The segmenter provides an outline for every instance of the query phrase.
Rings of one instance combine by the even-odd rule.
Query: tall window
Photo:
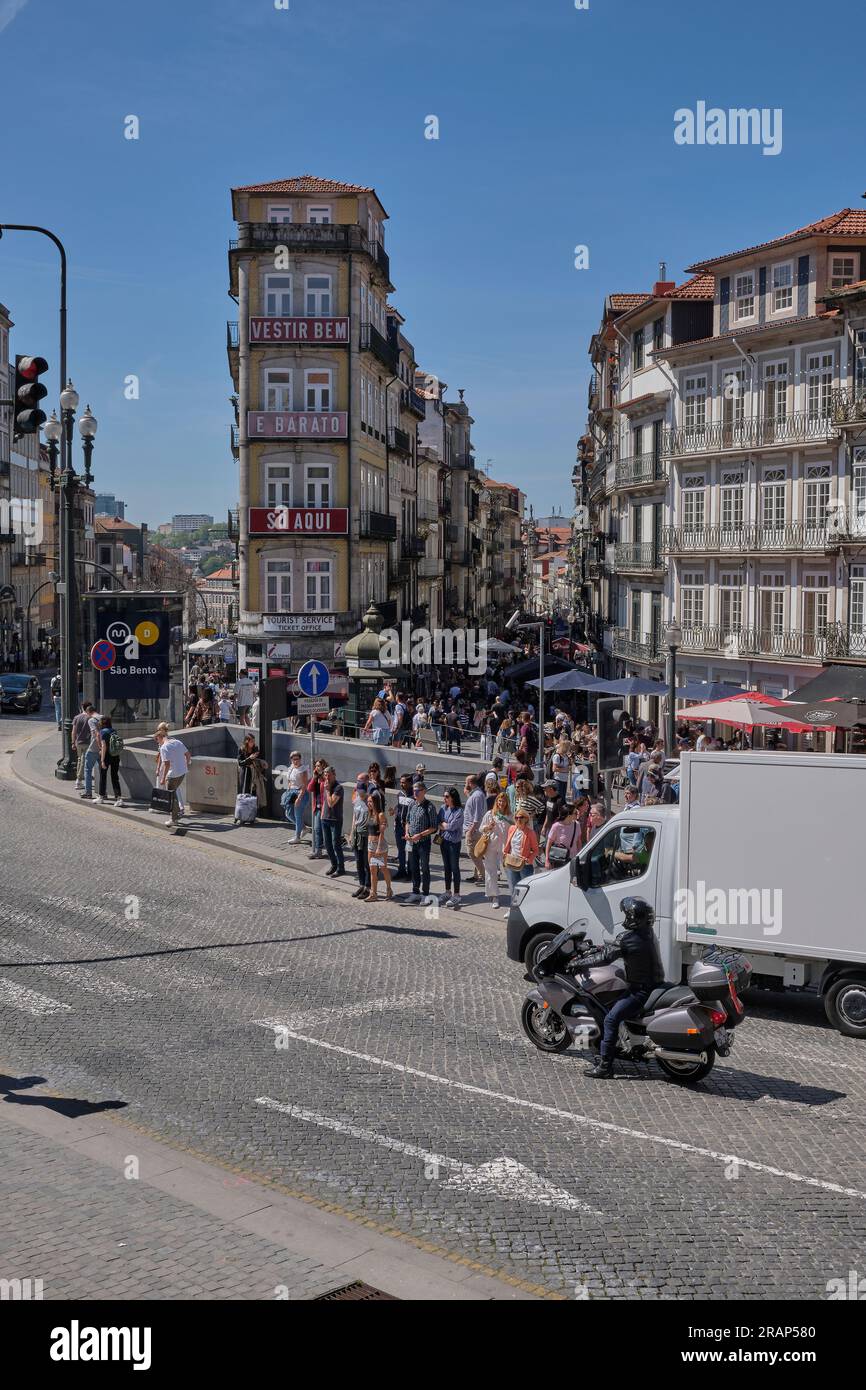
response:
[[[807,468],[805,490],[805,520],[807,526],[825,528],[828,524],[830,505],[831,474],[830,465],[812,465]]]
[[[643,426],[637,426],[632,429],[631,436],[631,446],[632,456],[635,460],[640,457],[642,452],[643,436]]]
[[[806,574],[803,579],[802,608],[803,616],[804,654],[816,654],[821,644],[818,640],[826,634],[829,618],[829,577],[826,575]]]
[[[292,470],[290,466],[279,464],[271,464],[267,466],[266,483],[266,502],[268,507],[291,506],[292,500]]]
[[[779,313],[793,308],[793,262],[787,262],[772,267],[772,313]]]
[[[306,612],[332,612],[332,564],[330,560],[307,560],[305,565],[306,579]]]
[[[747,272],[737,276],[735,281],[734,316],[737,322],[753,317],[755,310],[755,281],[753,272]]]
[[[833,379],[833,353],[821,353],[808,356],[807,413],[812,417],[826,417],[829,413]]]
[[[744,418],[745,396],[745,367],[739,367],[734,369],[725,369],[723,376],[723,407],[722,412],[724,441],[729,445],[734,442]]]
[[[643,508],[641,504],[637,504],[632,507],[631,520],[631,539],[633,543],[638,544],[642,542],[643,538]]]
[[[682,576],[680,594],[681,600],[682,625],[687,628],[700,627],[704,624],[704,575],[700,572],[685,572]]]
[[[306,369],[305,374],[305,386],[306,410],[314,412],[327,411],[331,410],[331,369]]]
[[[855,448],[852,466],[850,528],[855,535],[866,535],[866,448]]]
[[[855,389],[858,395],[866,391],[866,327],[856,330],[855,339]]]
[[[638,371],[644,366],[644,331],[642,327],[632,334],[632,363],[633,371]]]
[[[652,332],[653,348],[658,349],[662,348],[664,344],[664,333],[665,317],[662,315],[654,320],[652,326]]]
[[[763,649],[773,649],[774,641],[784,633],[785,574],[771,574],[761,578],[759,596],[760,641]]]
[[[740,575],[736,573],[722,573],[719,582],[719,621],[725,637],[735,633],[742,627],[742,585]]]
[[[788,394],[789,370],[787,361],[767,363],[764,368],[764,410],[766,418],[771,422],[778,424],[786,419],[788,412]]]
[[[266,317],[290,317],[292,312],[292,276],[272,273],[265,276],[264,291],[264,311]]]
[[[685,377],[684,388],[684,423],[686,430],[700,430],[706,425],[706,418],[707,378],[703,376]]]
[[[264,387],[265,409],[269,411],[279,411],[283,412],[292,410],[292,372],[287,370],[274,368],[267,368],[264,372]]]
[[[289,204],[280,204],[278,205],[271,205],[268,210],[268,222],[272,224],[291,224],[293,219],[292,206]]]
[[[683,529],[687,531],[703,531],[705,520],[705,496],[704,479],[694,482],[690,479],[685,479],[683,485],[682,494],[682,521]]]
[[[329,465],[306,465],[305,476],[306,507],[327,508],[331,506],[331,469]]]
[[[291,561],[285,560],[268,560],[266,564],[266,577],[267,611],[271,613],[292,612],[291,568]]]
[[[307,275],[305,279],[305,290],[306,312],[309,317],[329,317],[332,312],[332,284],[330,275]]]
[[[720,518],[723,531],[733,531],[742,527],[744,515],[744,488],[742,475],[724,474],[720,498]]]
[[[633,640],[637,641],[641,640],[641,591],[631,590],[631,623],[630,634]]]
[[[830,275],[830,286],[832,290],[837,290],[853,283],[856,277],[855,264],[855,257],[847,255],[835,255],[831,255]]]
[[[780,470],[773,470],[765,476],[761,486],[761,515],[763,527],[770,530],[777,530],[783,528],[786,522],[786,503],[784,473]]]
[[[862,639],[866,633],[866,565],[851,565],[849,580],[849,627],[851,634],[857,636]],[[862,651],[862,641],[858,646],[858,651]]]

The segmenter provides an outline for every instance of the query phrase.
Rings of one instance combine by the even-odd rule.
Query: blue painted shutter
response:
[[[798,258],[798,272],[797,283],[798,287],[797,302],[797,312],[799,316],[805,316],[808,312],[808,295],[809,281],[810,259],[807,254]]]
[[[722,277],[719,282],[720,298],[720,320],[719,329],[720,333],[728,332],[729,322],[730,277]]]

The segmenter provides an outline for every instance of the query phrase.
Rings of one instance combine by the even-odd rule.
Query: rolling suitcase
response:
[[[235,810],[235,824],[252,825],[256,820],[258,805],[257,796],[248,794],[240,794],[236,797]]]

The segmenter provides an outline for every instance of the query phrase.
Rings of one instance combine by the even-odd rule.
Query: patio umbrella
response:
[[[741,686],[726,682],[711,682],[687,681],[684,685],[677,687],[676,694],[677,701],[686,700],[706,701],[730,698],[735,698],[753,693],[744,690]]]
[[[521,649],[517,646],[497,638],[490,638],[483,644],[484,648],[487,653],[500,654],[515,653]]]
[[[620,679],[600,682],[610,694],[625,696],[651,695],[658,696],[665,696],[668,692],[668,688],[665,682],[633,676]]]
[[[681,719],[702,721],[713,720],[730,725],[751,728],[757,726],[784,727],[797,732],[811,731],[813,725],[803,724],[797,720],[792,709],[791,714],[784,714],[777,708],[747,699],[727,699],[693,707],[678,713]]]
[[[592,675],[588,672],[576,668],[564,672],[560,672],[545,678],[545,693],[582,690],[601,693],[609,689],[609,683]],[[537,678],[526,683],[535,687],[540,686]]]

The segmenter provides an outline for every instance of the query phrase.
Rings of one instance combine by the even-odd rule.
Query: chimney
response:
[[[652,293],[653,297],[659,297],[669,294],[676,286],[676,282],[666,280],[666,261],[659,261],[659,278],[653,286]]]

